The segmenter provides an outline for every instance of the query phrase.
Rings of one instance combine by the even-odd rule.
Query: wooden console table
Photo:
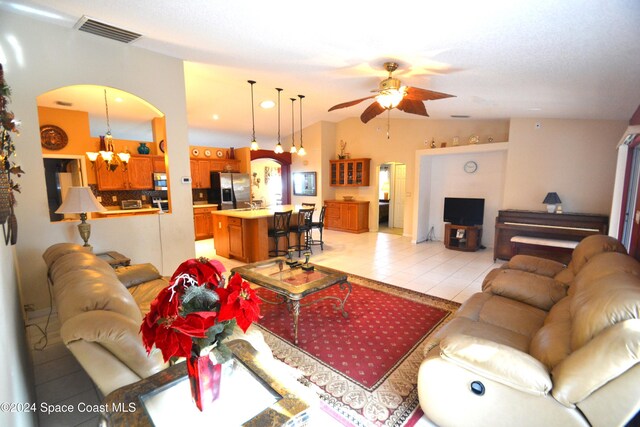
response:
[[[607,234],[609,219],[607,215],[578,213],[565,213],[559,214],[540,211],[508,210],[501,210],[496,218],[494,248],[494,260],[498,258],[508,260],[513,256],[511,239],[516,236],[536,237],[543,239],[554,239],[580,242],[583,238],[593,234]],[[555,260],[565,263],[570,259],[570,253],[564,253],[551,250],[542,246],[534,247],[533,245],[518,252]]]

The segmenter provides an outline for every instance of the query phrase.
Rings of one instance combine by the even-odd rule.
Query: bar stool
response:
[[[302,202],[304,203],[301,204],[303,208],[311,208],[315,209],[315,203]]]
[[[312,216],[315,209],[312,208],[308,209],[301,209],[298,211],[297,224],[289,227],[290,232],[296,233],[296,244],[288,246],[291,249],[298,250],[300,258],[302,250],[311,250],[309,244]],[[301,243],[304,237],[304,245]]]
[[[269,251],[269,256],[275,256],[286,255],[287,251],[278,249],[280,237],[285,237],[288,246],[288,242],[290,233],[290,219],[293,211],[287,211],[285,212],[274,212],[273,222],[274,226],[272,229],[268,229],[268,236],[274,239],[275,248],[273,251]]]
[[[322,206],[319,217],[319,219],[317,222],[311,221],[311,229],[309,233],[309,237],[310,239],[308,243],[310,245],[320,245],[323,251],[323,233],[324,221],[326,206]],[[320,236],[319,240],[313,240],[313,230],[318,228]]]

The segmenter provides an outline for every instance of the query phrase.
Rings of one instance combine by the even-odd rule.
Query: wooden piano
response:
[[[609,219],[607,215],[574,213],[565,213],[559,214],[540,211],[506,210],[501,210],[496,219],[494,249],[494,260],[498,258],[508,260],[513,256],[511,238],[515,236],[524,236],[548,239],[579,241],[592,234],[607,234]],[[550,248],[536,246],[525,253],[556,260],[567,264],[570,259],[570,251],[558,252]]]

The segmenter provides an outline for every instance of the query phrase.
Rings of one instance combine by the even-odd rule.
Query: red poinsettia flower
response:
[[[199,258],[197,259],[190,259],[182,263],[176,270],[170,280],[169,282],[173,284],[180,275],[187,274],[191,276],[198,284],[200,286],[207,284],[214,285],[209,287],[217,287],[222,278],[222,273],[227,270],[218,260],[209,260],[205,258]]]
[[[183,317],[174,317],[164,321],[151,325],[146,321],[141,325],[141,330],[145,347],[149,353],[154,344],[161,350],[165,362],[174,356],[179,357],[190,357],[193,343],[192,338],[205,338],[207,330],[215,324],[216,312],[196,312],[190,313]]]
[[[259,300],[255,291],[251,289],[249,283],[241,278],[239,274],[235,274],[230,280],[226,288],[222,288],[216,289],[220,297],[221,306],[218,318],[221,321],[229,320],[235,318],[239,327],[245,332],[252,323],[260,318]]]

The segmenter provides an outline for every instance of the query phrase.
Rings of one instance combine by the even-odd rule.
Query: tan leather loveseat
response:
[[[419,370],[418,385],[420,404],[427,417],[437,425],[446,426],[490,425],[495,426],[624,426],[640,408],[640,263],[625,254],[624,248],[613,238],[600,235],[587,237],[577,246],[567,267],[554,262],[523,256],[514,257],[510,263],[489,273],[483,285],[483,291],[474,295],[461,306],[453,319],[436,333],[425,349],[425,357]]]
[[[43,255],[48,268],[48,275],[59,319],[61,338],[105,397],[115,389],[147,377],[165,368],[161,352],[155,349],[148,355],[142,344],[139,331],[143,316],[148,312],[150,303],[168,282],[151,264],[143,264],[120,268],[116,271],[105,261],[86,251],[82,246],[68,243],[59,243],[48,248]],[[240,330],[228,339],[246,338],[260,354],[271,356],[271,352],[260,331],[251,326],[246,335]]]

